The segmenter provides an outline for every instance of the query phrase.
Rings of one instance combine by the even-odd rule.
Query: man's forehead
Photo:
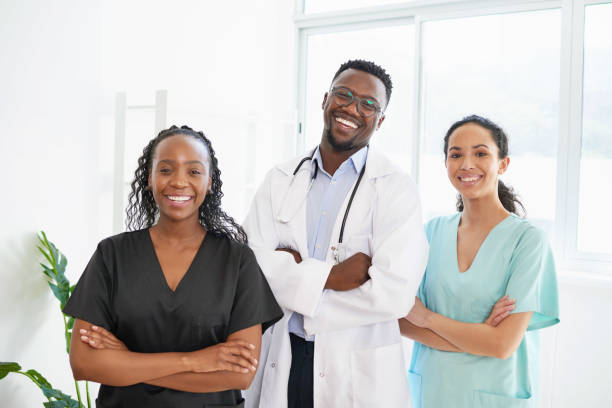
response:
[[[384,83],[379,78],[372,74],[359,70],[350,68],[339,74],[339,76],[333,81],[332,86],[345,86],[352,89],[356,94],[369,95],[375,97],[383,102],[386,95]]]

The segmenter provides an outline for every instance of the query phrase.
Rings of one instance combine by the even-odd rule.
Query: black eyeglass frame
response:
[[[329,94],[334,98],[334,102],[340,107],[345,107],[350,106],[353,102],[357,101],[357,109],[358,113],[364,117],[370,117],[378,113],[384,112],[383,110],[376,101],[374,104],[370,104],[366,101],[372,98],[360,98],[354,95],[352,90],[348,88],[340,86],[342,87],[334,87],[330,89]],[[342,90],[346,91],[351,100],[347,103],[342,104],[337,102],[336,98],[338,90]],[[374,112],[367,114],[360,109],[362,101],[364,101],[364,106],[374,107]]]

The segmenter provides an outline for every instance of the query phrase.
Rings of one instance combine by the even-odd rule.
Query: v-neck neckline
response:
[[[207,231],[204,236],[198,248],[187,269],[177,284],[174,290],[171,289],[169,284],[165,275],[155,248],[152,237],[151,238],[150,228],[145,230],[155,262],[157,267],[158,275],[160,278],[162,284],[171,295],[176,295],[179,291],[182,286],[184,281],[192,274],[191,270],[192,270],[194,266],[208,239],[209,232]]]
[[[454,233],[454,255],[456,272],[461,276],[467,274],[474,266],[481,252],[481,250],[486,244],[493,232],[501,225],[511,218],[513,214],[509,214],[492,228],[489,231],[480,245],[470,265],[466,270],[462,272],[459,267],[458,250],[458,229],[461,218],[463,213],[461,212],[458,216],[455,224]]]

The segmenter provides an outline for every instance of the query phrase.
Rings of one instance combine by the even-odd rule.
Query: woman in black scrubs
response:
[[[222,196],[220,174],[213,149],[204,134],[186,127],[172,127],[162,132],[147,145],[138,161],[127,213],[129,231],[101,241],[63,311],[76,318],[71,345],[70,360],[75,379],[102,383],[96,403],[98,407],[242,407],[244,403],[239,390],[247,388],[254,377],[263,331],[281,317],[282,313],[247,243],[246,233],[219,207]]]

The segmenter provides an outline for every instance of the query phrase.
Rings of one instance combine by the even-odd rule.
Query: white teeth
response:
[[[354,129],[355,129],[359,126],[353,122],[347,120],[339,117],[336,117],[335,120],[341,123]]]
[[[466,182],[470,182],[475,181],[479,179],[479,177],[461,177],[461,180]]]
[[[186,196],[167,196],[170,200],[174,201],[185,202],[183,201],[187,201],[192,197]]]

